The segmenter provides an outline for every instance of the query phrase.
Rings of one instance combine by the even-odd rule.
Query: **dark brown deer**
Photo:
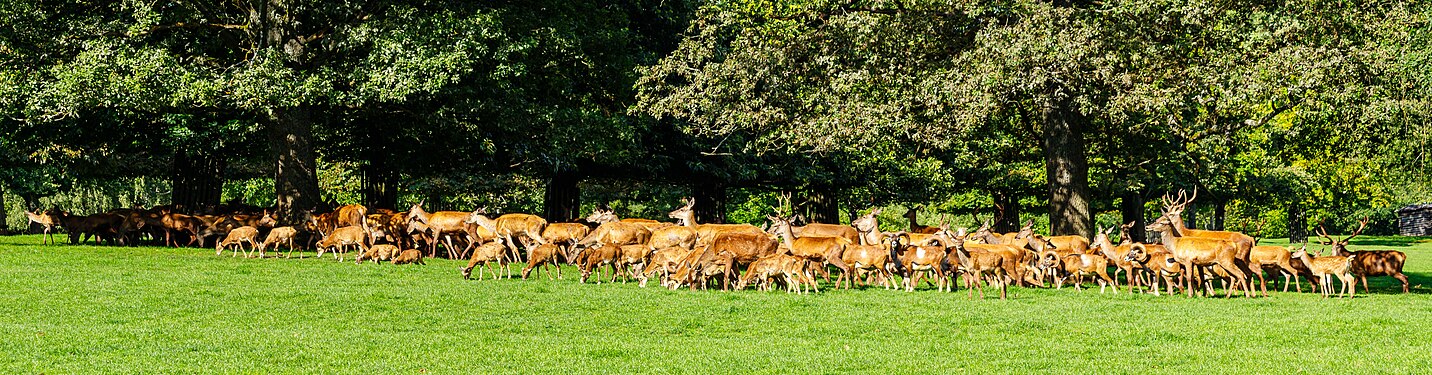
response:
[[[1354,237],[1358,236],[1365,228],[1369,219],[1364,217],[1359,223],[1359,228],[1346,238],[1336,240],[1327,234],[1323,226],[1319,224],[1318,235],[1326,240],[1323,245],[1332,245],[1335,254],[1353,259],[1351,273],[1360,280],[1365,293],[1369,293],[1367,281],[1367,276],[1392,276],[1401,282],[1403,294],[1409,292],[1409,282],[1407,277],[1402,271],[1407,255],[1400,251],[1386,250],[1348,251],[1346,247]]]

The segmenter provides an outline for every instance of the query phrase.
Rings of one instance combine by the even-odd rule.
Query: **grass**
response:
[[[1394,237],[1359,237],[1357,243],[1393,243],[1408,254],[1414,293],[1400,294],[1389,277],[1376,279],[1373,294],[1351,299],[1321,299],[1317,294],[1277,293],[1269,299],[1213,299],[1054,290],[1011,288],[1012,300],[968,300],[963,289],[953,294],[924,290],[908,293],[879,289],[827,291],[806,296],[758,292],[676,291],[625,284],[578,284],[570,267],[564,279],[462,281],[456,261],[430,259],[427,266],[339,263],[331,259],[253,259],[218,257],[203,249],[41,246],[38,236],[0,237],[0,315],[0,373],[882,373],[1017,372],[1169,373],[1189,371],[1287,373],[1413,373],[1432,368],[1432,296],[1432,243]]]

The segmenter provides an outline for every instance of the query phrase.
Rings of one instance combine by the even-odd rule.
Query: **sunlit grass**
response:
[[[776,292],[671,291],[628,284],[577,284],[575,270],[567,267],[565,280],[461,280],[457,261],[429,260],[427,266],[339,263],[331,259],[250,259],[213,256],[212,250],[195,249],[40,246],[38,236],[0,237],[0,336],[0,373],[192,372],[525,373],[869,373],[1026,372],[1226,372],[1415,373],[1432,367],[1432,297],[1432,244],[1396,237],[1359,237],[1357,242],[1408,251],[1413,294],[1398,294],[1392,278],[1377,278],[1373,294],[1351,299],[1324,299],[1315,294],[1276,293],[1267,299],[1213,299],[1050,290],[1011,288],[1011,300],[968,300],[964,289],[952,294],[927,289],[909,293],[872,288],[802,296]]]

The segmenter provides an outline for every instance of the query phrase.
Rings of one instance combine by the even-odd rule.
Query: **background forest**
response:
[[[924,207],[917,219],[929,224],[947,213],[958,223],[993,217],[1002,232],[1029,218],[1056,233],[1090,234],[1094,227],[1156,215],[1158,196],[1183,189],[1200,193],[1187,214],[1193,226],[1299,238],[1318,221],[1345,228],[1370,215],[1369,234],[1392,234],[1398,206],[1432,201],[1429,116],[1432,112],[1432,5],[1421,1],[699,1],[663,0],[569,1],[22,1],[0,5],[0,143],[0,224],[24,228],[23,209],[58,207],[79,213],[171,203],[195,207],[233,202],[276,207],[289,218],[347,202],[400,209],[422,200],[432,209],[523,211],[564,222],[606,204],[625,216],[663,219],[682,196],[695,196],[702,221],[760,222],[782,192],[794,192],[796,209],[815,222],[838,222],[874,206]],[[903,225],[905,209],[886,209],[887,223]]]

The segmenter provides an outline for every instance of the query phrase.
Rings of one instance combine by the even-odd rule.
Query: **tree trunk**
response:
[[[6,204],[5,197],[5,192],[2,190],[0,190],[0,234],[4,234],[7,235],[12,233],[9,232],[8,219],[8,208]]]
[[[1227,202],[1222,200],[1214,201],[1214,210],[1210,225],[1211,230],[1226,231],[1225,226],[1226,210]]]
[[[1201,227],[1198,223],[1198,204],[1195,202],[1189,202],[1186,206],[1182,216],[1187,227],[1191,229],[1200,229]]]
[[[1083,118],[1071,106],[1067,101],[1054,99],[1056,93],[1050,92],[1048,103],[1041,109],[1044,131],[1047,182],[1050,195],[1049,208],[1052,235],[1080,235],[1091,238],[1092,230],[1092,218],[1089,204],[1088,167],[1085,149]]]
[[[1142,243],[1146,243],[1147,237],[1145,230],[1145,225],[1144,199],[1140,191],[1134,190],[1127,190],[1122,198],[1120,207],[1122,218],[1121,225],[1133,222],[1134,224],[1128,233],[1132,241]]]
[[[1021,207],[1018,197],[1005,191],[997,191],[992,193],[996,211],[992,230],[996,232],[1007,233],[1016,232],[1022,227],[1021,218]]]
[[[221,158],[190,152],[186,152],[181,149],[175,151],[171,167],[171,203],[190,213],[209,213],[214,206],[219,204],[222,194],[224,162]]]
[[[300,223],[306,215],[316,210],[326,211],[331,209],[322,202],[317,179],[317,166],[315,154],[311,144],[313,137],[313,124],[310,117],[310,109],[305,107],[271,108],[267,129],[271,151],[275,156],[275,184],[276,210],[280,216],[280,221],[287,225]]]
[[[1290,243],[1304,243],[1308,240],[1305,221],[1303,209],[1299,201],[1292,201],[1287,210],[1288,230]]]
[[[549,180],[544,197],[544,217],[549,223],[570,222],[579,217],[581,208],[579,182],[581,177],[574,171],[564,169],[556,172],[553,177]]]
[[[824,187],[820,187],[805,191],[802,197],[802,201],[797,205],[807,218],[809,223],[839,224],[839,203],[837,198],[830,188]]]
[[[715,183],[698,183],[692,187],[695,203],[694,207],[697,223],[726,223],[726,206],[727,202],[726,189],[725,184]]]
[[[363,204],[371,209],[384,208],[397,210],[397,193],[399,182],[398,176],[383,162],[381,157],[369,158],[368,163],[360,167],[363,199]]]

